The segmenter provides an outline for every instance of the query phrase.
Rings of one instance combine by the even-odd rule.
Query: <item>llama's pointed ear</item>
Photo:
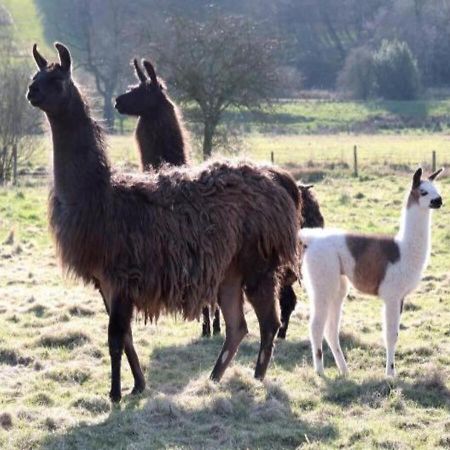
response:
[[[38,52],[37,48],[37,44],[35,43],[33,46],[33,51],[32,49],[33,56],[38,67],[41,70],[47,67],[48,63],[46,59]]]
[[[157,78],[156,73],[154,67],[149,61],[145,60],[142,61],[142,62],[151,80],[151,82],[157,84]]]
[[[416,171],[413,176],[413,180],[412,187],[414,189],[418,188],[420,186],[422,174],[423,172],[421,167],[419,167]]]
[[[54,44],[59,56],[61,68],[65,71],[70,73],[71,69],[71,56],[69,50],[62,44],[58,42]]]
[[[310,184],[306,185],[299,181],[298,183],[297,181],[297,187],[301,190],[309,190],[315,186],[312,184]]]
[[[140,67],[138,62],[136,58],[133,61],[134,66],[136,75],[140,82],[144,83],[148,80],[147,79],[144,73]]]
[[[432,181],[433,181],[439,177],[440,175],[444,170],[444,168],[440,168],[428,177],[429,180]]]

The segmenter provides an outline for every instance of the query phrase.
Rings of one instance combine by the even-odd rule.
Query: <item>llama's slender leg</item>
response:
[[[243,309],[243,300],[242,283],[241,278],[235,274],[230,274],[222,283],[219,290],[219,302],[225,323],[226,329],[226,335],[224,344],[211,374],[210,378],[215,381],[219,381],[235,354],[241,341],[248,331]]]
[[[263,379],[272,355],[275,336],[280,326],[279,312],[275,295],[276,293],[276,281],[275,274],[269,273],[262,279],[254,289],[246,292],[249,301],[253,306],[259,322],[261,342],[254,376],[258,379]]]
[[[321,376],[324,376],[323,355],[322,345],[324,333],[324,329],[328,314],[330,304],[336,297],[340,289],[341,283],[341,271],[339,257],[332,253],[327,253],[326,247],[310,245],[307,250],[303,261],[302,270],[304,282],[310,301],[310,335],[315,372]]]
[[[213,334],[216,335],[220,334],[221,333],[220,316],[220,311],[219,307],[216,306],[213,323]]]
[[[386,299],[384,306],[384,319],[383,323],[384,327],[384,336],[386,348],[386,376],[391,377],[395,376],[395,350],[398,337],[400,319],[401,309],[401,300],[396,300]]]
[[[316,373],[320,376],[324,376],[323,353],[323,349],[322,345],[323,343],[324,329],[328,311],[325,307],[328,305],[324,302],[321,308],[317,307],[319,302],[315,301],[311,306],[310,329],[310,335],[314,368]]]
[[[346,278],[342,276],[339,291],[334,301],[330,305],[327,316],[325,328],[325,336],[328,344],[333,354],[336,363],[341,374],[344,376],[348,376],[348,367],[340,345],[339,333],[340,329],[340,322],[343,302],[348,293],[348,282]]]
[[[108,340],[111,363],[111,386],[110,397],[113,402],[118,402],[121,398],[121,378],[120,374],[121,368],[121,359],[124,348],[126,335],[130,332],[130,325],[133,307],[132,303],[125,297],[116,294],[112,297],[111,308],[108,330]]]
[[[211,336],[210,315],[210,310],[209,306],[205,306],[202,311],[203,318],[202,329],[202,337],[209,337]]]
[[[125,335],[124,342],[125,353],[133,375],[134,381],[134,386],[131,393],[133,395],[135,395],[143,392],[145,388],[145,378],[142,372],[138,356],[134,347],[131,326],[130,327],[128,333]]]
[[[124,344],[125,353],[133,375],[134,381],[134,386],[132,392],[133,395],[141,393],[145,388],[145,379],[141,369],[139,359],[133,344],[132,331],[131,333],[131,326],[129,332],[126,334]],[[105,295],[104,295],[98,282],[97,281],[96,286],[100,293],[102,297],[108,316],[110,315],[110,306]]]
[[[297,301],[295,293],[292,285],[286,285],[281,287],[279,296],[279,300],[281,312],[281,325],[278,332],[278,338],[285,339],[289,323],[290,317],[292,313],[295,308]]]

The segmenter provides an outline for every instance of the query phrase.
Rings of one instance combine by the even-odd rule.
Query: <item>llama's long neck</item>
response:
[[[141,116],[138,120],[136,131],[136,138],[140,152],[142,165],[144,169],[150,167],[157,168],[163,164],[168,163],[172,165],[182,165],[187,163],[188,146],[183,131],[183,127],[179,118],[176,108],[170,101],[159,106],[158,111],[153,111]]]
[[[73,85],[73,93],[70,104],[64,113],[56,115],[48,115],[52,133],[53,147],[54,192],[60,201],[68,205],[79,204],[86,201],[94,196],[100,198],[110,186],[110,170],[104,149],[103,137],[101,129],[90,116],[89,111],[77,89]]]
[[[405,257],[408,262],[408,266],[412,269],[422,270],[426,263],[430,252],[431,238],[431,213],[430,209],[421,208],[417,203],[403,207],[400,229],[397,238],[400,244],[402,258]]]

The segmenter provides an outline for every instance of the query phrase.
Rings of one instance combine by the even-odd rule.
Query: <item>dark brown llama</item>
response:
[[[135,380],[134,394],[144,388],[142,372],[133,344],[131,332],[131,318],[134,310],[142,312],[147,320],[155,320],[163,313],[180,313],[187,319],[197,318],[206,300],[218,298],[226,325],[226,338],[211,375],[212,380],[220,380],[247,331],[243,308],[244,292],[255,310],[260,325],[261,343],[255,370],[255,378],[263,379],[272,354],[274,337],[280,325],[275,297],[278,271],[284,266],[295,268],[298,262],[297,234],[300,217],[300,197],[294,181],[289,174],[274,168],[260,167],[245,163],[217,162],[194,169],[164,168],[160,172],[138,175],[112,175],[106,154],[102,130],[92,118],[88,107],[71,77],[71,57],[67,47],[56,43],[60,63],[49,64],[33,46],[33,55],[39,69],[29,87],[28,98],[31,104],[45,112],[50,124],[53,142],[54,187],[50,195],[50,224],[64,268],[87,283],[97,284],[103,292],[109,313],[108,340],[112,373],[110,397],[114,402],[121,399],[121,356],[125,348]]]
[[[187,164],[189,156],[189,144],[179,110],[167,95],[165,91],[164,83],[157,78],[153,66],[147,61],[142,61],[150,79],[148,79],[139,66],[138,61],[134,59],[135,72],[140,82],[138,86],[131,88],[129,92],[117,97],[115,106],[119,113],[139,117],[135,133],[143,170],[150,169],[157,169],[163,164],[178,166]]]
[[[119,113],[139,117],[135,133],[143,170],[150,169],[157,169],[164,163],[178,166],[186,164],[189,160],[190,148],[188,134],[185,129],[180,111],[167,94],[164,82],[157,76],[153,65],[148,60],[143,60],[142,63],[148,75],[148,79],[135,58],[133,62],[136,76],[139,81],[139,85],[132,88],[127,92],[117,97],[115,106]],[[211,337],[210,308],[206,305],[202,312],[203,317],[202,332],[203,337]],[[213,334],[220,334],[220,310],[215,306],[213,326]]]
[[[179,158],[179,164],[184,164],[187,159],[187,134],[184,129],[180,114],[176,106],[167,96],[163,81],[157,76],[153,65],[148,60],[143,60],[142,63],[148,74],[148,78],[140,67],[138,61],[134,59],[135,74],[140,84],[116,98],[116,107],[119,113],[135,116],[140,116],[135,134],[142,161],[148,161],[153,168],[157,169],[161,161],[176,164],[170,156],[174,154],[184,155],[186,158]],[[292,285],[295,280],[291,274],[285,274],[282,278],[279,296],[282,324],[278,334],[278,338],[285,338],[290,316],[296,305],[296,298]],[[298,184],[303,201],[302,205],[303,227],[323,227],[323,220],[318,203],[314,196],[310,191],[311,186]],[[207,305],[203,310],[202,336],[206,337],[211,336],[210,309]],[[220,334],[220,310],[215,307],[213,326],[213,334]],[[169,139],[172,134],[177,139]],[[159,164],[153,164],[156,159]],[[158,158],[153,157],[156,153]],[[145,134],[141,130],[146,130]],[[176,145],[180,145],[177,150]]]
[[[297,302],[297,298],[293,288],[293,284],[297,279],[294,273],[288,270],[283,275],[281,282],[279,297],[281,313],[281,325],[278,332],[278,338],[285,339],[289,323],[290,317],[296,306]],[[321,213],[319,204],[314,194],[311,189],[314,185],[305,185],[297,183],[301,196],[301,213],[303,220],[301,228],[309,228],[324,227],[324,219]]]

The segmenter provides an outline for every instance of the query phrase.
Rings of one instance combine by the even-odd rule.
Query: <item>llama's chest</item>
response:
[[[425,260],[420,264],[413,264],[413,262],[405,258],[399,262],[390,266],[387,271],[379,289],[379,295],[384,298],[389,297],[395,297],[402,298],[416,289],[420,282],[425,264]]]
[[[106,237],[103,220],[101,220],[102,214],[94,214],[85,208],[69,206],[63,203],[56,197],[50,197],[50,224],[58,248],[58,252],[63,264],[67,269],[81,277],[87,281],[91,280],[93,272],[98,268],[102,254],[102,250],[105,246],[105,241]]]

